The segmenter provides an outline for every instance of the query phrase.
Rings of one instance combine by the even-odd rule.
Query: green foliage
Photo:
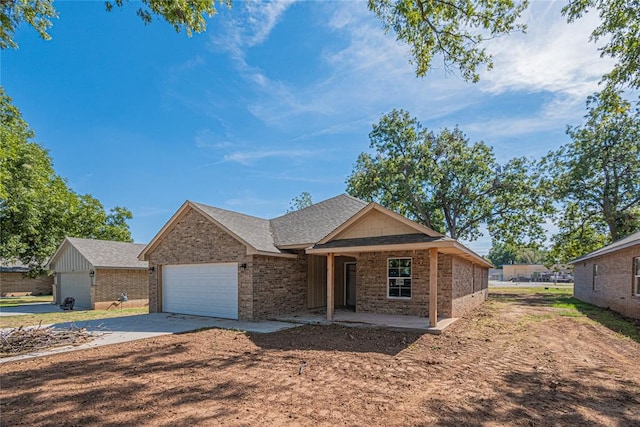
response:
[[[425,75],[431,67],[434,57],[442,55],[447,71],[455,65],[466,80],[475,82],[479,81],[478,67],[485,65],[490,69],[493,65],[491,55],[481,46],[485,40],[515,31],[524,31],[526,27],[515,22],[527,5],[527,1],[517,4],[509,0],[369,0],[369,8],[382,20],[387,31],[392,30],[396,33],[398,39],[408,44],[411,50],[412,62],[416,67],[416,74],[421,77]]]
[[[547,172],[546,184],[548,191],[561,205],[556,217],[561,232],[554,237],[553,251],[562,260],[571,259],[595,249],[605,243],[617,240],[640,229],[640,111],[621,97],[619,92],[609,88],[588,98],[585,122],[582,126],[568,127],[567,132],[572,141],[543,159],[542,164]]]
[[[536,247],[519,246],[514,244],[494,241],[487,257],[494,265],[500,267],[506,264],[544,264],[547,259],[547,252]]]
[[[611,87],[627,85],[634,89],[640,89],[640,36],[640,2],[636,0],[572,0],[564,7],[562,12],[567,18],[568,22],[573,22],[594,9],[598,12],[601,22],[591,34],[590,40],[596,42],[604,39],[607,43],[600,48],[601,56],[608,56],[617,61],[612,71],[607,74],[604,79]]]
[[[288,213],[308,207],[313,204],[312,198],[310,193],[305,191],[298,196],[294,197],[290,203],[287,213]]]
[[[55,250],[65,236],[96,238],[110,240],[132,241],[127,221],[133,216],[126,208],[115,207],[108,215],[99,201],[89,195],[78,195],[69,188],[64,180],[55,173],[48,152],[32,140],[34,133],[22,118],[19,111],[0,86],[0,258],[19,261],[29,266],[34,274],[38,273],[44,263]]]
[[[394,110],[381,118],[370,133],[371,147],[376,151],[374,156],[367,153],[361,153],[351,175],[347,180],[347,191],[354,196],[370,201],[375,201],[386,207],[454,238],[473,240],[480,236],[479,226],[484,223],[497,239],[511,242],[533,240],[542,233],[543,215],[548,208],[537,192],[535,183],[538,176],[530,170],[531,164],[525,158],[516,158],[501,166],[496,162],[491,148],[481,142],[471,144],[466,136],[457,127],[453,130],[444,129],[438,134],[429,131],[403,110]]]
[[[47,32],[52,25],[51,19],[58,18],[53,4],[53,0],[5,0],[0,2],[0,49],[17,48],[17,44],[13,41],[13,35],[17,27],[23,22],[25,22],[33,27],[40,35],[43,39],[47,40],[51,39]]]
[[[217,11],[215,5],[217,0],[141,0],[134,3],[141,4],[136,13],[142,19],[145,24],[151,23],[153,14],[160,17],[173,26],[177,33],[184,30],[189,37],[194,33],[200,33],[206,31],[206,17],[211,17],[215,15]],[[114,7],[121,7],[126,3],[130,2],[126,0],[107,0],[105,3],[107,11],[111,11]],[[218,0],[218,3],[231,7],[231,0]]]
[[[142,0],[134,3],[141,6],[135,11],[145,24],[151,23],[153,15],[160,17],[173,26],[176,32],[185,31],[189,37],[194,33],[200,33],[206,30],[206,17],[212,17],[217,11],[215,7],[216,0]],[[33,27],[43,39],[49,40],[51,36],[46,32],[52,25],[51,19],[58,17],[52,0],[1,0],[0,5],[0,49],[14,48],[18,47],[13,38],[16,29],[23,21]],[[106,10],[110,11],[115,7],[121,7],[130,2],[126,0],[107,0],[105,4]],[[231,7],[231,0],[218,0],[219,3]]]

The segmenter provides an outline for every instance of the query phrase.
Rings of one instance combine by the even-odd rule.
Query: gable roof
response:
[[[289,246],[296,246],[307,247],[319,241],[324,237],[339,227],[365,208],[368,204],[361,200],[345,194],[337,196],[276,218],[271,221],[275,244],[282,247]]]
[[[613,252],[633,246],[640,245],[640,231],[619,240],[590,253],[589,253],[569,262],[569,264],[574,264],[580,262],[585,261],[589,259],[608,254]]]
[[[146,247],[146,244],[133,243],[80,238],[66,237],[62,243],[51,257],[46,267],[50,267],[64,251],[64,249],[70,246],[74,248],[95,268],[135,268],[146,269],[149,264],[145,261],[138,261],[138,254]]]
[[[270,221],[265,219],[222,209],[194,202],[188,202],[206,216],[213,220],[245,244],[250,246],[258,251],[278,253],[281,251],[275,246],[273,237],[271,232]]]
[[[161,241],[162,237],[188,210],[193,209],[227,232],[246,247],[248,254],[255,253],[275,256],[296,257],[288,249],[306,249],[308,253],[320,253],[334,247],[341,248],[348,244],[351,249],[357,247],[364,248],[377,246],[410,245],[414,248],[438,247],[485,265],[492,266],[489,262],[458,242],[422,225],[412,221],[375,203],[368,203],[346,194],[337,196],[296,211],[268,220],[190,201],[186,201],[140,253],[137,259],[145,259],[146,255]],[[372,210],[381,212],[413,229],[415,233],[396,236],[382,236],[359,239],[331,240]]]

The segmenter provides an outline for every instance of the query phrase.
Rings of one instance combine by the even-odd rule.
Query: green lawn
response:
[[[11,297],[0,297],[0,307],[11,307],[19,305],[31,303],[48,302],[53,302],[53,295],[46,295],[44,296],[33,296]]]
[[[37,325],[41,323],[43,325],[68,322],[77,322],[81,327],[81,322],[94,319],[109,318],[144,314],[148,313],[148,307],[140,307],[138,308],[129,308],[104,310],[70,311],[63,311],[30,315],[12,316],[4,316],[0,317],[0,328],[6,328]]]

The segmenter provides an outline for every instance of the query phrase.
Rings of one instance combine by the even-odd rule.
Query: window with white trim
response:
[[[595,291],[597,290],[597,283],[598,269],[598,265],[596,264],[593,265],[592,278],[592,290]]]
[[[633,291],[634,296],[640,296],[640,257],[635,257],[634,260]]]
[[[412,258],[389,258],[387,267],[388,275],[388,298],[411,298],[412,276]]]

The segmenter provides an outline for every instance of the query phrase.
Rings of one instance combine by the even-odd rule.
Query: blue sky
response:
[[[416,78],[405,47],[384,31],[364,1],[238,2],[209,20],[207,32],[189,38],[158,19],[146,27],[135,14],[135,2],[106,14],[103,1],[55,1],[59,16],[50,32],[52,41],[41,40],[33,29],[22,26],[15,37],[20,49],[1,52],[0,81],[37,134],[36,140],[50,151],[56,170],[76,192],[96,196],[106,207],[125,206],[134,213],[130,224],[134,241],[147,243],[186,199],[266,218],[278,216],[286,212],[292,198],[307,190],[316,202],[342,193],[359,153],[369,150],[368,133],[381,116],[394,108],[404,108],[432,130],[458,125],[474,141],[482,140],[493,148],[500,163],[521,155],[537,158],[567,142],[566,124],[579,125],[585,112],[584,101],[596,89],[600,78],[611,66],[611,61],[601,58],[587,36],[597,23],[594,13],[571,25],[559,16],[563,2],[535,1],[522,18],[529,28],[527,35],[515,34],[488,42],[495,61],[494,70],[482,73],[480,84],[465,83],[459,76],[445,72],[441,60],[436,59],[433,71],[425,78]],[[468,245],[483,255],[491,248],[488,236]]]

